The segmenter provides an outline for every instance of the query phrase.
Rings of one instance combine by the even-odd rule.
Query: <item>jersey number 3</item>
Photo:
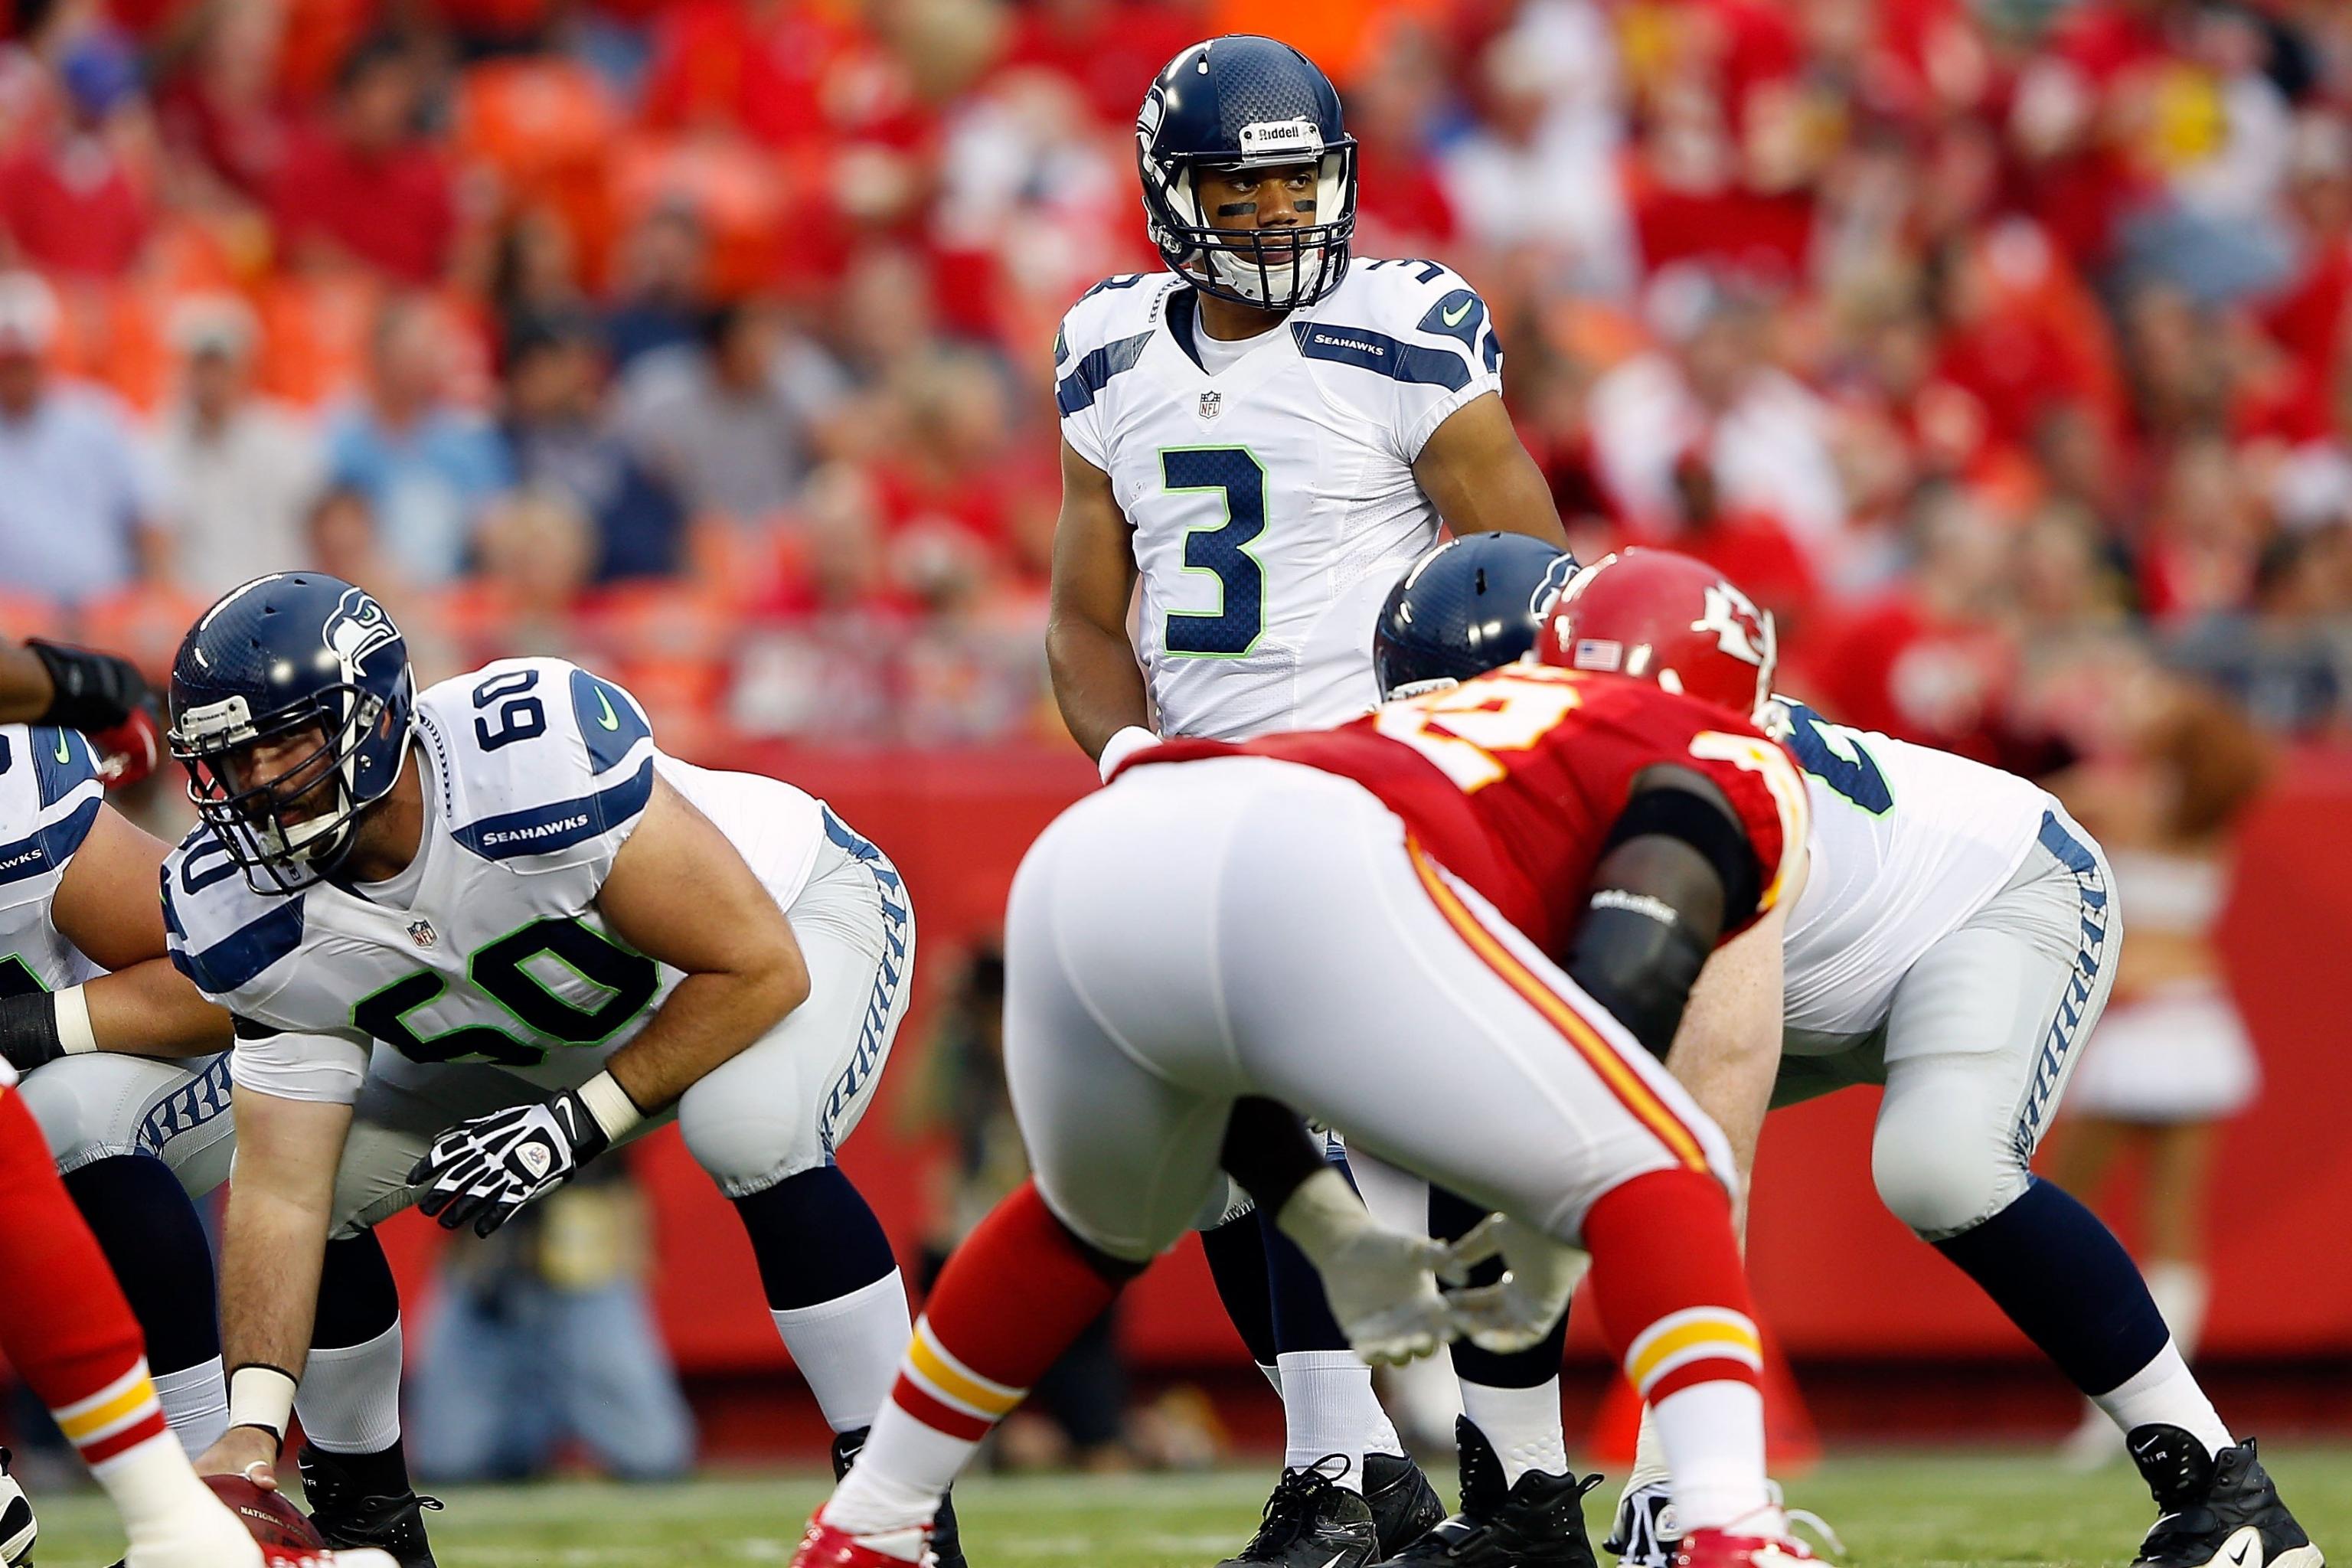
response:
[[[1265,570],[1250,549],[1266,527],[1265,479],[1262,464],[1244,447],[1175,447],[1160,452],[1164,484],[1169,492],[1221,491],[1226,516],[1217,526],[1192,529],[1184,538],[1183,570],[1213,575],[1220,586],[1220,608],[1214,612],[1170,611],[1161,642],[1168,654],[1190,657],[1236,658],[1251,653],[1263,631],[1265,594]]]

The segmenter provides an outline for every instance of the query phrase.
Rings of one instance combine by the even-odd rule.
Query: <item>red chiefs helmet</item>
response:
[[[1769,700],[1778,657],[1773,618],[1710,565],[1673,551],[1636,548],[1612,554],[1580,571],[1562,592],[1537,647],[1541,663],[1568,668],[1624,673],[1757,719]]]

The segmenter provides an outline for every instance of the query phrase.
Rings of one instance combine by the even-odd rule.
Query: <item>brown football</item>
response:
[[[263,1489],[241,1476],[212,1475],[203,1478],[206,1485],[234,1511],[257,1542],[266,1545],[321,1549],[326,1543],[307,1518],[282,1493]]]

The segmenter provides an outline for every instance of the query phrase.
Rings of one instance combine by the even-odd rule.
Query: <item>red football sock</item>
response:
[[[953,1254],[931,1294],[891,1394],[854,1467],[821,1513],[826,1523],[863,1536],[901,1532],[898,1549],[911,1560],[920,1559],[921,1542],[910,1532],[929,1524],[940,1500],[980,1442],[1115,1298],[1134,1270],[1089,1249],[1050,1213],[1032,1183],[1025,1183],[994,1209]]]
[[[164,1418],[147,1373],[141,1331],[97,1245],[57,1175],[47,1145],[17,1094],[0,1092],[0,1279],[13,1282],[0,1300],[0,1348],[93,1468],[165,1431]]]
[[[1785,1528],[1766,1490],[1760,1387],[1761,1349],[1726,1192],[1709,1176],[1683,1168],[1639,1176],[1604,1194],[1587,1214],[1582,1238],[1593,1259],[1591,1279],[1601,1331],[1635,1388],[1650,1404],[1671,1479],[1675,1501],[1685,1531],[1734,1526],[1745,1533],[1776,1536]]]

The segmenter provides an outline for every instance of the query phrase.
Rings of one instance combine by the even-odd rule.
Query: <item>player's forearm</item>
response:
[[[232,1373],[244,1366],[271,1367],[299,1380],[315,1318],[319,1283],[330,1226],[332,1184],[324,1194],[279,1191],[247,1169],[242,1152],[225,1221],[220,1263],[221,1335],[225,1365]]]
[[[0,723],[32,722],[47,712],[54,698],[54,683],[43,662],[27,647],[13,642],[0,644]]]
[[[1045,644],[1055,700],[1066,727],[1089,757],[1099,758],[1106,743],[1123,728],[1149,728],[1150,708],[1143,676],[1123,626],[1115,631],[1080,616],[1056,613],[1049,622]]]
[[[648,1114],[672,1104],[692,1085],[767,1034],[808,997],[809,983],[804,966],[796,961],[743,973],[716,972],[688,974],[674,988],[642,1032],[605,1062],[605,1071],[621,1086],[639,1112]]]
[[[82,986],[96,1049],[170,1058],[206,1056],[230,1047],[233,1043],[232,1020],[226,1011],[208,1002],[165,959],[155,959],[91,979]]]

